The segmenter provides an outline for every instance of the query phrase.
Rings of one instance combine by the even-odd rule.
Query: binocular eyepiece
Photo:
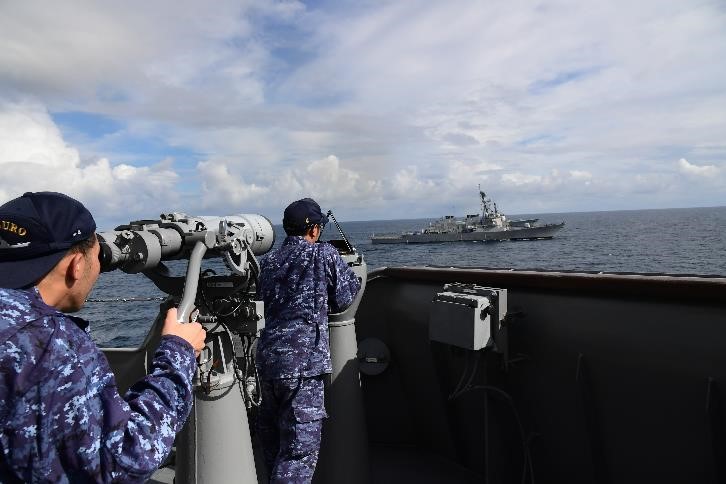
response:
[[[100,272],[109,272],[115,269],[113,261],[113,256],[111,247],[108,244],[102,237],[100,233],[97,235],[99,242],[100,248],[98,256],[100,264]]]

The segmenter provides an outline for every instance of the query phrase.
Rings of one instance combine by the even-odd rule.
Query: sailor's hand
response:
[[[199,355],[205,344],[206,332],[200,324],[196,322],[182,323],[177,322],[177,308],[170,308],[167,312],[163,328],[162,329],[162,335],[174,335],[179,337],[190,343],[194,349],[195,357]]]

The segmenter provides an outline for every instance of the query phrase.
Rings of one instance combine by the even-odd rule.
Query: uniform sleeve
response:
[[[330,312],[334,313],[343,311],[352,303],[360,288],[360,282],[357,276],[344,260],[340,256],[334,248],[331,248],[328,259],[328,273],[329,277],[328,294]]]
[[[190,413],[193,402],[192,381],[197,365],[192,346],[180,337],[170,335],[162,337],[161,343],[156,352],[148,375],[129,389],[120,405],[111,404],[111,416],[118,411],[118,424],[108,429],[106,445],[111,460],[117,464],[117,472],[128,472],[129,478],[137,474],[146,479],[159,467],[170,453],[176,434],[181,430]],[[119,397],[114,384],[114,400]]]
[[[97,482],[143,482],[161,465],[171,450],[175,436],[189,415],[192,404],[192,379],[196,364],[192,347],[185,341],[175,336],[163,336],[156,352],[148,375],[131,387],[124,398],[119,395],[115,380],[105,357],[89,338],[82,355],[90,355],[87,361],[69,362],[61,372],[63,382],[57,382],[66,387],[53,413],[62,420],[57,427],[60,434],[55,439],[64,442],[60,457],[65,469],[80,469],[77,480],[93,480]]]

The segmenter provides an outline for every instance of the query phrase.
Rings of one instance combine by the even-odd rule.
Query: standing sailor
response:
[[[281,246],[262,259],[259,293],[265,304],[266,324],[258,343],[256,361],[262,381],[262,400],[259,417],[259,431],[271,482],[311,482],[316,465],[321,441],[322,418],[328,417],[324,405],[324,375],[332,373],[329,345],[328,312],[339,312],[351,304],[360,288],[360,282],[350,267],[344,262],[335,248],[329,244],[317,242],[324,226],[328,220],[314,200],[307,198],[291,203],[284,211],[283,227],[287,235]]]

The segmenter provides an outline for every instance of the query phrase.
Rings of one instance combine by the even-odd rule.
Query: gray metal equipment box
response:
[[[506,289],[499,289],[467,284],[453,283],[444,285],[443,292],[437,293],[433,299],[429,322],[429,332],[430,340],[472,350],[478,350],[494,345],[496,335],[506,314]]]

